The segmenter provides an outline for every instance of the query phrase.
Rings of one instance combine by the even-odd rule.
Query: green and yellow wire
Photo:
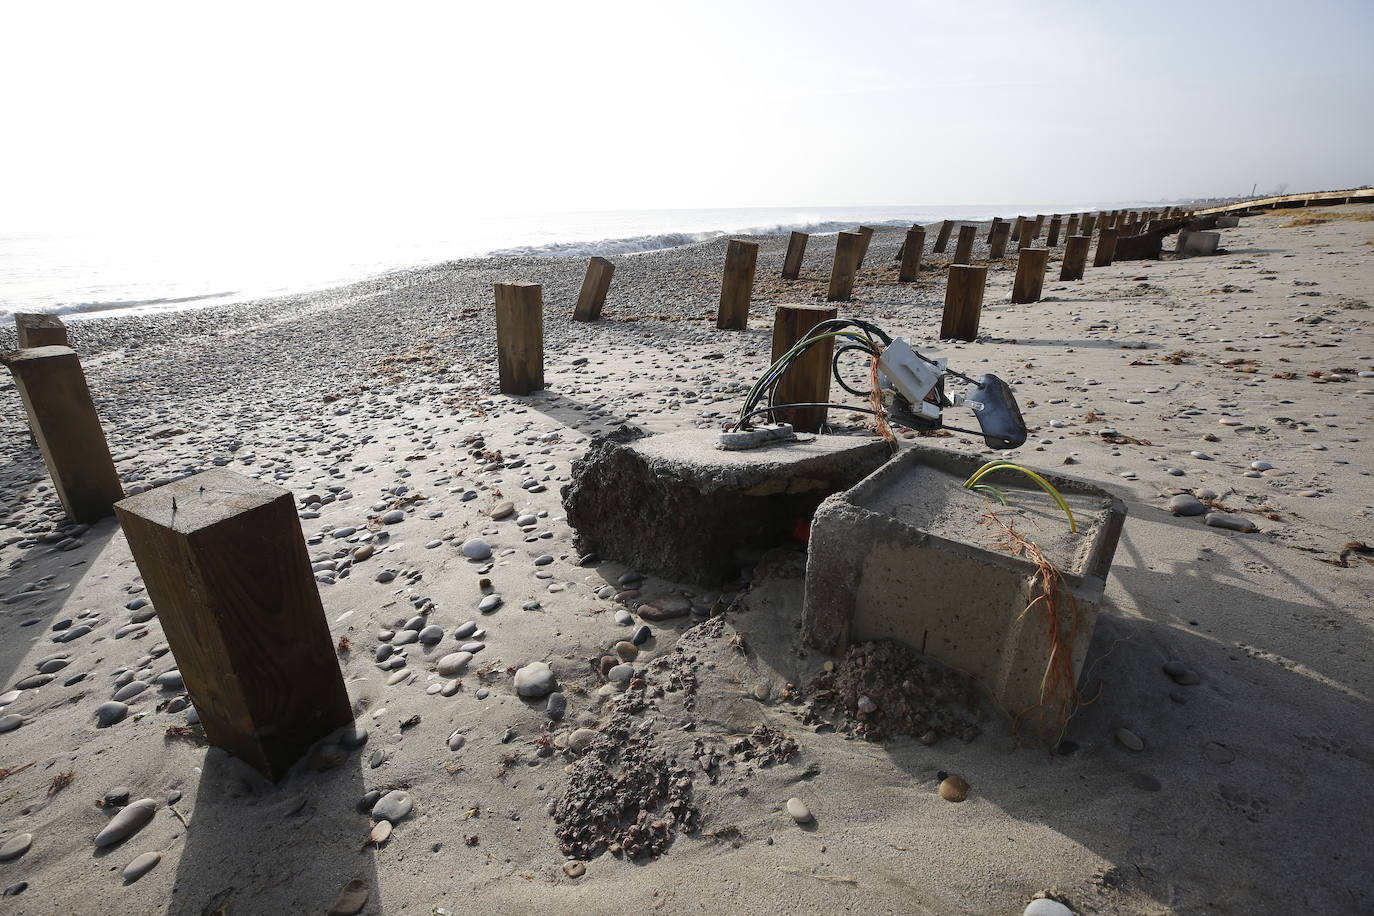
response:
[[[1027,476],[1049,495],[1066,515],[1071,531],[1077,532],[1076,521],[1072,512],[1060,493],[1046,480],[1039,474],[1018,464],[1002,460],[995,460],[986,463],[976,471],[964,482],[963,487],[969,489],[990,489],[1006,506],[1007,502],[1001,493],[985,484],[979,484],[980,480],[995,471],[1005,469],[1018,471]]]

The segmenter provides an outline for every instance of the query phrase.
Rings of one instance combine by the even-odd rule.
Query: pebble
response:
[[[950,802],[962,802],[967,798],[970,786],[963,778],[957,775],[950,775],[940,782],[938,792],[941,798]]]
[[[0,708],[10,705],[22,696],[22,690],[12,690],[0,695]]]
[[[688,599],[678,596],[668,596],[640,606],[639,613],[642,618],[654,622],[658,622],[684,616],[691,610],[691,604]]]
[[[610,682],[619,684],[628,683],[632,677],[634,671],[633,666],[627,664],[619,664],[610,668],[607,673],[607,677]]]
[[[466,540],[461,546],[461,550],[464,555],[473,560],[484,560],[490,558],[492,554],[491,547],[483,540],[479,538]]]
[[[1197,674],[1178,661],[1172,660],[1164,663],[1161,670],[1179,685],[1190,686],[1200,683],[1200,679]]]
[[[1204,754],[1210,761],[1220,764],[1226,764],[1234,761],[1236,756],[1234,751],[1228,747],[1217,742],[1207,742],[1204,746]]]
[[[381,516],[382,523],[390,525],[402,522],[405,518],[405,512],[399,509],[395,509],[388,512]]]
[[[1145,746],[1143,740],[1133,732],[1125,728],[1118,728],[1115,733],[1116,740],[1125,747],[1132,751],[1143,751]]]
[[[1204,514],[1207,510],[1205,505],[1192,495],[1186,494],[1179,494],[1172,497],[1169,502],[1169,509],[1175,516],[1195,516]]]
[[[623,640],[616,643],[613,650],[622,662],[629,662],[634,660],[638,656],[639,651],[635,643]]]
[[[129,708],[124,702],[112,701],[101,704],[96,711],[97,728],[107,728],[121,721],[127,716]]]
[[[574,754],[582,754],[588,749],[598,736],[597,731],[587,728],[578,728],[572,732],[567,741],[567,749]]]
[[[1253,532],[1258,530],[1256,525],[1249,519],[1230,513],[1214,511],[1205,514],[1204,523],[1209,526],[1242,532]]]
[[[494,520],[499,520],[508,517],[514,513],[514,502],[506,501],[499,503],[491,510],[490,517]]]
[[[134,834],[152,820],[156,809],[156,802],[148,797],[134,802],[119,811],[96,837],[94,843],[96,847],[101,848],[118,844]]]
[[[403,819],[411,812],[413,805],[412,799],[408,793],[402,790],[390,790],[373,807],[371,815],[374,820],[384,820],[396,823]]]
[[[366,728],[351,727],[347,727],[339,735],[338,742],[341,747],[348,749],[356,749],[361,747],[367,743],[370,734]]]
[[[0,716],[0,735],[15,730],[24,725],[24,720],[22,716],[15,714],[9,714],[4,716]]]
[[[0,862],[16,859],[28,852],[32,845],[33,835],[29,833],[21,833],[10,838],[0,845]]]
[[[159,864],[161,857],[158,852],[148,852],[138,856],[123,869],[122,876],[126,883],[132,883],[138,880]]]
[[[567,701],[565,695],[559,691],[549,694],[547,702],[546,713],[547,717],[554,721],[559,721],[563,719],[566,713]]]
[[[465,640],[472,636],[478,629],[478,625],[476,621],[471,620],[462,624],[454,630],[453,637],[456,640]]]
[[[359,879],[354,879],[347,882],[333,904],[327,912],[327,916],[354,916],[361,911],[367,903],[370,896],[370,885],[366,881]]]
[[[543,662],[532,662],[520,668],[514,676],[514,685],[518,695],[524,697],[544,697],[555,689],[555,676],[549,665]]]
[[[437,662],[437,671],[440,676],[447,678],[456,677],[464,671],[473,657],[472,653],[459,651],[445,656]]]
[[[484,597],[479,603],[478,610],[484,613],[488,613],[496,610],[503,604],[503,600],[501,596],[497,594],[493,594]]]
[[[1023,911],[1023,916],[1074,916],[1073,911],[1062,904],[1049,898],[1039,898],[1030,902]]]
[[[786,803],[786,810],[796,823],[801,824],[807,824],[813,822],[813,816],[806,804],[799,798],[794,797],[788,799]]]
[[[586,868],[584,863],[576,861],[570,861],[563,864],[563,869],[566,875],[572,878],[578,878],[585,874]]]
[[[15,683],[14,687],[19,690],[34,689],[44,686],[54,679],[54,675],[50,674],[35,674],[26,677]]]
[[[123,702],[129,700],[146,690],[148,686],[145,682],[138,680],[134,680],[118,690],[113,696],[113,700]]]
[[[117,807],[122,807],[127,805],[130,795],[130,790],[122,786],[117,786],[106,792],[102,800],[106,806]]]
[[[447,745],[450,750],[455,752],[459,750],[465,745],[466,741],[465,736],[455,730],[447,739]]]
[[[624,626],[632,625],[634,622],[634,617],[628,610],[621,608],[616,611],[614,620],[618,624]]]
[[[650,627],[646,625],[641,625],[634,634],[631,640],[634,646],[641,646],[654,635]]]
[[[432,645],[441,641],[444,637],[444,629],[437,625],[429,625],[419,631],[418,640],[421,644],[428,645]]]

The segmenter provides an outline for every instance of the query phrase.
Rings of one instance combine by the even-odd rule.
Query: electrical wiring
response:
[[[846,410],[873,415],[878,415],[878,411],[868,408],[850,405],[826,402],[801,402],[797,403],[791,403],[772,405],[756,409],[739,422],[745,423],[749,418],[779,410],[794,408],[822,408]]]
[[[892,338],[875,325],[855,319],[830,319],[815,325],[803,340],[798,342],[778,359],[751,388],[743,406],[736,427],[746,423],[748,417],[757,413],[757,405],[765,397],[771,400],[778,383],[791,365],[811,347],[826,340],[846,339],[848,346],[866,350],[876,355],[879,346],[873,339],[875,335],[886,343],[890,343]]]
[[[964,482],[963,487],[973,489],[982,478],[998,470],[1007,469],[1018,471],[1031,479],[1052,498],[1067,517],[1071,531],[1077,532],[1076,521],[1072,512],[1060,493],[1038,473],[1015,463],[999,460],[986,463],[976,471]]]

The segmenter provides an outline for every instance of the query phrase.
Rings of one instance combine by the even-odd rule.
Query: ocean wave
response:
[[[240,295],[236,290],[196,295],[130,300],[118,300],[65,303],[54,305],[37,305],[13,308],[0,306],[0,317],[9,317],[18,313],[50,314],[57,315],[82,314],[93,312],[122,310],[142,308],[158,308],[184,305],[212,300],[228,299]]]
[[[624,238],[561,242],[505,248],[487,252],[487,257],[579,257],[634,254],[678,248],[729,236],[778,236],[797,231],[820,235],[836,233],[856,228],[860,223],[852,221],[819,221],[800,223],[749,227],[731,230],[714,230],[699,232],[678,232],[654,234]],[[913,220],[883,220],[863,223],[873,227],[909,226],[913,224]]]

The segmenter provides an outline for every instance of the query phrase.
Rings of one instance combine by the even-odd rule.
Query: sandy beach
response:
[[[799,639],[805,552],[776,550],[742,558],[732,594],[648,577],[609,558],[581,564],[559,495],[592,440],[623,430],[720,429],[768,364],[774,306],[825,300],[834,237],[812,237],[799,281],[779,279],[786,237],[762,237],[748,331],[715,330],[725,240],[619,258],[603,321],[571,322],[585,260],[511,257],[452,262],[302,296],[210,309],[68,321],[124,486],[132,493],[218,466],[292,490],[359,731],[325,742],[276,785],[204,741],[127,545],[115,521],[67,527],[8,374],[0,382],[0,839],[0,914],[270,914],[326,912],[349,881],[366,882],[365,913],[830,913],[1015,914],[1044,892],[1081,914],[1374,912],[1374,680],[1374,484],[1368,442],[1374,410],[1374,228],[1366,205],[1249,215],[1222,233],[1223,254],[1179,260],[1119,262],[1061,283],[1056,248],[1040,303],[1009,305],[1014,258],[992,264],[977,342],[938,341],[948,256],[927,254],[918,283],[897,283],[898,228],[879,228],[843,316],[867,318],[965,373],[994,372],[1012,384],[1032,435],[1015,460],[1083,477],[1120,495],[1129,511],[1080,685],[1088,698],[1053,754],[988,710],[963,734],[866,740],[815,695],[825,657]],[[547,390],[523,399],[498,394],[491,284],[516,279],[543,284]],[[597,791],[675,811],[676,832],[648,828],[640,858],[592,844]],[[513,672],[535,661],[549,664],[567,712],[515,695]],[[118,844],[93,843],[118,809],[149,798],[150,822]],[[370,842],[373,802],[392,791],[412,805],[382,842]],[[1205,526],[1200,515],[1175,514],[1192,497],[1256,530]],[[599,659],[619,649],[641,687],[608,681]],[[981,439],[950,433],[919,441],[992,458]],[[441,629],[438,642],[397,643],[415,617]],[[873,436],[861,415],[831,410],[834,432]],[[958,774],[970,787],[962,804],[941,798],[939,774]],[[814,817],[799,825],[786,806],[795,797]],[[14,327],[3,326],[0,351],[16,346]],[[439,663],[467,645],[465,665]],[[982,228],[973,258],[988,257]]]

